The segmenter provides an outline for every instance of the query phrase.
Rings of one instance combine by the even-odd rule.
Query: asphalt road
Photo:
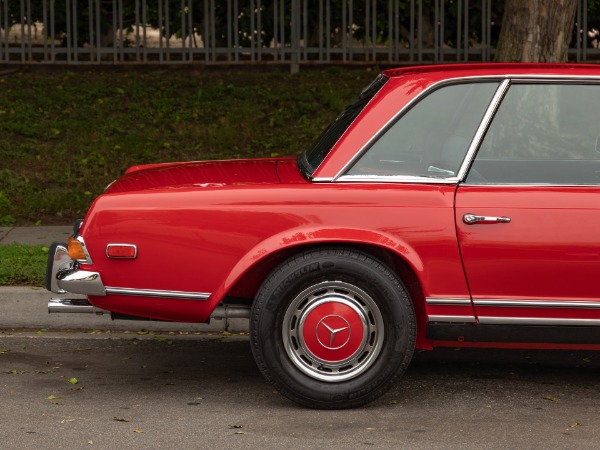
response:
[[[41,449],[101,448],[105,449],[272,448],[348,449],[353,448],[454,448],[469,449],[492,448],[600,448],[600,354],[589,352],[457,350],[443,349],[417,355],[404,379],[381,399],[361,409],[346,411],[317,411],[300,408],[275,392],[263,380],[255,366],[246,337],[160,336],[108,333],[101,334],[9,332],[0,332],[0,444],[2,448]]]

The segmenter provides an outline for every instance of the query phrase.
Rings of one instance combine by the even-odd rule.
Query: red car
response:
[[[384,71],[325,131],[314,146],[297,157],[146,165],[133,167],[96,199],[84,221],[79,221],[68,244],[55,243],[50,251],[47,285],[51,292],[85,294],[90,301],[51,300],[51,310],[88,311],[93,307],[111,312],[114,318],[140,317],[166,321],[205,322],[212,316],[249,317],[251,345],[259,369],[281,393],[300,404],[316,408],[342,408],[363,405],[384,393],[406,370],[415,349],[430,349],[441,346],[576,349],[600,348],[600,130],[596,109],[600,103],[600,66],[488,64],[419,67]]]

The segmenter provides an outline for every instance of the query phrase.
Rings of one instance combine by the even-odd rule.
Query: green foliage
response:
[[[292,76],[286,67],[254,69],[208,69],[198,70],[180,68],[176,70],[116,69],[63,71],[43,68],[0,76],[0,118],[4,132],[0,145],[0,220],[2,224],[66,223],[83,216],[93,200],[106,186],[132,165],[161,162],[296,154],[311,145],[323,129],[375,77],[375,72],[363,69],[339,68],[309,69]]]
[[[10,210],[10,202],[3,192],[0,189],[0,226],[5,227],[14,225],[15,219],[9,212]]]
[[[46,263],[48,255],[48,247],[40,246],[16,245],[0,245],[0,286],[15,285],[44,286],[45,278]]]

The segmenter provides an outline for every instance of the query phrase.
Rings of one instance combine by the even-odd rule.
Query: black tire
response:
[[[252,309],[250,325],[251,346],[258,367],[269,382],[288,398],[307,407],[323,409],[337,409],[361,406],[381,396],[405,371],[413,355],[416,336],[416,321],[412,303],[403,284],[385,264],[363,252],[340,248],[324,248],[301,253],[284,262],[269,275],[259,290]]]

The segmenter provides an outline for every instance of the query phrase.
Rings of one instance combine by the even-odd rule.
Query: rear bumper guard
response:
[[[70,293],[95,296],[106,296],[106,290],[99,273],[90,271],[80,270],[77,262],[73,261],[68,254],[68,249],[65,244],[54,242],[50,248],[48,258],[48,263],[46,275],[46,286],[49,291],[59,294]]]

